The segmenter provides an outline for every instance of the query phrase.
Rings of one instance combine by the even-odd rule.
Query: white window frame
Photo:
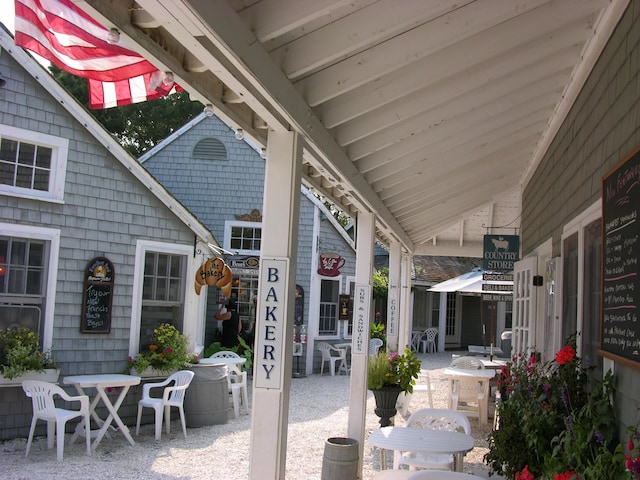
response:
[[[245,255],[253,255],[260,256],[260,250],[238,249],[233,249],[231,246],[231,233],[233,227],[246,227],[251,228],[258,229],[262,230],[262,222],[238,221],[230,221],[225,221],[224,240],[224,244],[223,248],[228,251],[232,251],[236,254]]]
[[[0,184],[0,194],[23,198],[37,199],[45,201],[62,203],[64,199],[64,189],[66,174],[66,169],[69,147],[69,140],[64,138],[57,137],[41,133],[0,124],[0,138],[4,138],[13,140],[24,143],[51,148],[52,152],[49,186],[47,191],[29,189],[10,185]]]
[[[342,321],[343,325],[338,327],[339,333],[344,339],[352,339],[353,335],[348,333],[349,327],[349,323],[353,324],[353,311],[352,316],[350,321]],[[343,285],[341,281],[341,292],[344,287],[344,294],[350,294],[349,289],[351,283],[355,284],[354,285],[354,291],[356,282],[355,276],[347,276]],[[355,290],[354,293],[355,296]]]
[[[602,217],[601,204],[601,200],[598,200],[584,211],[563,227],[561,252],[564,253],[564,243],[567,238],[577,233],[578,237],[578,276],[577,309],[577,332],[580,337],[583,328],[584,276],[584,230],[588,225]],[[578,355],[582,354],[582,341],[578,341]],[[564,299],[560,294],[560,312],[562,312]]]
[[[338,281],[338,292],[342,292],[343,285],[343,281],[342,277],[330,277],[318,275],[319,280],[318,285],[318,299],[319,299],[317,307],[318,311],[318,322],[316,326],[316,332],[315,332],[317,340],[338,340],[342,338],[341,336],[343,332],[345,327],[340,325],[341,320],[336,319],[336,330],[334,334],[326,335],[328,334],[320,334],[319,330],[320,322],[319,318],[320,298],[320,292],[322,280],[334,281]]]
[[[45,296],[45,310],[42,316],[44,322],[42,344],[43,342],[43,350],[51,350],[53,341],[54,314],[55,306],[55,297],[57,280],[59,252],[60,248],[60,230],[47,228],[28,226],[16,224],[0,223],[0,230],[4,236],[34,239],[49,242],[49,261],[47,267],[46,293]]]
[[[201,263],[201,258],[193,255],[193,245],[186,245],[144,240],[138,240],[136,246],[136,253],[134,269],[134,282],[133,287],[129,345],[129,356],[135,356],[139,352],[140,338],[140,320],[141,316],[145,258],[147,251],[158,252],[185,256],[186,265],[185,274],[183,320],[182,332],[189,337],[191,350],[200,353],[204,348],[204,305],[206,305],[206,296],[208,289],[202,289],[200,296],[195,293],[193,281],[195,274]]]

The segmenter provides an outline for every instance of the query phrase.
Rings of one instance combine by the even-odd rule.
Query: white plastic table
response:
[[[490,381],[496,374],[496,369],[469,369],[447,368],[442,372],[449,380],[449,403],[448,408],[452,409],[452,395],[454,382],[458,380],[465,381],[474,381],[478,383],[478,389],[483,392],[483,396],[479,400],[479,410],[478,417],[480,425],[486,425],[488,421],[488,402],[490,389],[489,387]]]
[[[118,410],[131,386],[140,384],[141,378],[137,376],[121,374],[93,374],[91,375],[77,375],[64,377],[63,383],[67,385],[73,385],[80,395],[87,395],[83,389],[94,388],[97,390],[97,395],[93,399],[90,405],[90,412],[92,417],[100,426],[92,445],[92,449],[95,449],[99,444],[114,420],[122,433],[131,445],[136,445],[129,432],[128,428],[122,421],[118,414]],[[78,436],[88,434],[93,436],[89,426],[85,426],[83,421],[78,425],[74,434],[71,439],[72,443]],[[107,419],[103,420],[98,416],[95,409],[101,399],[109,412]],[[113,404],[107,394],[107,389],[114,389],[120,389],[120,392],[116,400]]]
[[[246,362],[246,358],[242,357],[217,357],[213,358],[209,357],[207,358],[203,358],[199,360],[199,363],[206,364],[215,364],[236,365],[244,365]]]
[[[350,368],[347,362],[348,354],[349,356],[349,351],[352,346],[352,342],[347,342],[343,343],[339,343],[332,345],[336,348],[344,351],[344,357],[343,355],[344,360],[339,364],[338,372],[343,372],[346,374],[350,374]]]
[[[452,454],[454,458],[454,471],[462,471],[464,455],[474,448],[474,440],[472,436],[459,432],[407,427],[383,427],[372,432],[368,439],[370,445],[383,449],[406,451],[417,451],[427,454]],[[386,469],[386,462],[384,451],[381,451],[381,470]]]

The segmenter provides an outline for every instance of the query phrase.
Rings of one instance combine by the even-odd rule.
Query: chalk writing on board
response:
[[[602,331],[601,350],[635,362],[640,361],[640,325],[638,321],[637,303],[640,298],[640,286],[638,264],[640,225],[637,208],[640,203],[640,151],[632,155],[606,175],[603,181],[603,266],[602,307]]]
[[[111,313],[114,276],[113,266],[109,260],[103,257],[96,257],[88,263],[85,272],[81,325],[81,331],[84,333],[109,333],[111,324]]]

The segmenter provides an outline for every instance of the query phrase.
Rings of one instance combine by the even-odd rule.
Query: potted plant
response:
[[[401,392],[412,393],[415,383],[420,371],[421,363],[409,348],[405,348],[404,354],[381,352],[369,358],[367,384],[368,388],[373,392],[376,403],[375,414],[380,417],[380,426],[387,426],[391,424],[391,419],[396,413],[396,404],[398,396]]]
[[[31,329],[24,327],[12,327],[5,329],[0,329],[0,385],[19,385],[25,379],[33,379],[56,382],[60,373],[56,361],[48,351],[44,352],[40,349],[40,342],[39,335]]]
[[[483,458],[492,471],[510,479],[523,480],[546,479],[613,480],[629,478],[624,470],[624,458],[617,434],[617,425],[612,404],[613,392],[613,376],[609,371],[601,382],[592,376],[593,367],[586,366],[576,354],[574,336],[556,355],[554,360],[542,364],[539,354],[534,352],[529,356],[518,356],[500,372],[498,383],[501,399],[497,403],[498,426],[489,435],[489,451]]]
[[[128,370],[134,370],[137,375],[148,377],[166,376],[183,368],[188,368],[192,363],[197,363],[198,359],[197,355],[188,351],[188,338],[172,325],[167,323],[163,323],[153,330],[154,334],[151,342],[147,348],[136,356],[128,358]]]

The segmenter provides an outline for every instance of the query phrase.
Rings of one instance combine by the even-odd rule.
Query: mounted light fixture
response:
[[[266,148],[261,148],[260,155],[260,156],[262,159],[266,159],[267,157],[267,153]]]
[[[212,104],[207,104],[204,109],[203,111],[204,111],[205,116],[210,117],[211,117],[215,114]]]
[[[243,140],[244,138],[244,133],[242,129],[240,128],[238,128],[235,133],[235,138],[238,140]]]
[[[172,72],[168,71],[166,71],[163,80],[163,84],[168,87],[174,84],[174,76]]]
[[[107,43],[111,44],[112,45],[117,44],[120,40],[120,32],[115,28],[111,28],[108,33],[107,32],[106,39]]]

